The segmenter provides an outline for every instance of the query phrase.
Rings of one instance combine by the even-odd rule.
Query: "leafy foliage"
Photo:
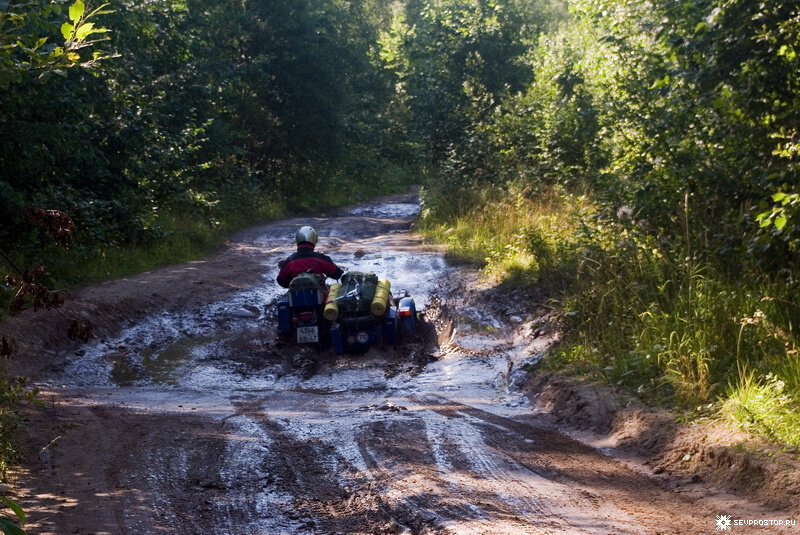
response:
[[[398,99],[411,108],[433,98],[433,107],[458,116],[447,128],[417,127],[434,177],[426,189],[423,226],[462,255],[483,260],[491,275],[547,285],[562,293],[563,321],[569,331],[556,362],[630,388],[648,399],[689,406],[735,396],[728,386],[745,380],[742,369],[753,375],[749,384],[771,389],[782,381],[781,397],[800,399],[800,388],[789,379],[798,344],[800,264],[798,207],[800,96],[800,6],[790,0],[758,3],[735,0],[670,1],[573,0],[565,13],[557,3],[533,13],[505,2],[533,31],[517,42],[505,63],[528,68],[527,76],[500,70],[492,88],[507,83],[511,91],[491,92],[484,108],[464,98],[463,88],[472,87],[469,72],[448,68],[458,57],[458,47],[441,46],[442,56],[425,62],[450,83],[444,87],[417,59],[421,44],[437,43],[445,22],[426,26],[405,12],[406,25],[386,47],[388,64],[402,74]],[[581,196],[586,211],[566,211],[563,203],[540,200]],[[432,2],[425,13],[457,8],[458,2]],[[454,32],[453,41],[468,44],[467,32]],[[436,117],[432,108],[421,107],[426,118]],[[497,19],[501,26],[514,18]],[[492,27],[485,17],[478,24]]]
[[[2,49],[8,64],[0,109],[0,198],[11,210],[0,213],[0,242],[18,264],[42,264],[54,250],[35,236],[35,227],[25,214],[26,207],[47,207],[71,214],[77,233],[69,257],[132,246],[153,247],[171,238],[173,221],[182,220],[199,229],[239,225],[278,213],[284,205],[297,210],[376,193],[400,186],[409,157],[386,114],[392,103],[391,77],[372,62],[385,1],[346,4],[335,1],[248,3],[233,6],[202,0],[161,0],[140,5],[113,1],[95,9],[78,1],[67,10],[54,5],[27,4],[24,14],[12,2],[4,13],[9,44]],[[54,33],[64,39],[63,56],[42,58]],[[46,39],[34,52],[11,42]],[[114,53],[101,51],[111,45]]]
[[[82,0],[75,1],[67,10],[68,20],[61,25],[60,30],[63,44],[48,43],[49,36],[40,37],[40,31],[53,31],[52,15],[62,15],[63,5],[35,0],[31,2],[4,2],[0,4],[0,88],[7,89],[10,83],[22,81],[26,73],[35,72],[42,74],[53,72],[63,74],[64,70],[78,65],[84,68],[91,68],[110,56],[95,45],[109,38],[100,36],[108,32],[107,28],[98,26],[91,19],[110,13],[104,4],[89,12]]]
[[[504,94],[521,90],[530,80],[531,73],[522,60],[526,50],[524,38],[533,33],[514,2],[477,0],[450,0],[433,2],[410,1],[401,9],[396,10],[391,30],[383,35],[381,57],[398,78],[399,97],[409,110],[410,131],[424,149],[424,153],[435,162],[469,141],[472,132],[484,122],[499,103]]]
[[[5,496],[0,496],[0,501],[13,512],[17,519],[17,522],[4,517],[0,517],[0,530],[6,535],[25,535],[25,531],[21,528],[25,525],[26,518],[25,514],[21,507],[16,502]]]

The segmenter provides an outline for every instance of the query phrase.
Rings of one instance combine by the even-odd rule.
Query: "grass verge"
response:
[[[563,372],[589,375],[598,380],[622,387],[646,401],[695,413],[700,406],[706,415],[710,409],[753,432],[792,447],[800,443],[800,418],[794,416],[800,403],[800,363],[795,325],[800,317],[796,288],[784,280],[771,280],[743,270],[731,277],[731,268],[687,238],[672,241],[650,234],[646,224],[607,210],[587,197],[557,190],[536,197],[504,188],[472,194],[472,209],[459,210],[447,205],[453,197],[428,192],[421,228],[430,238],[447,244],[453,257],[483,265],[486,276],[505,284],[536,285],[559,303],[560,319],[565,333],[562,343],[551,350],[548,365]]]

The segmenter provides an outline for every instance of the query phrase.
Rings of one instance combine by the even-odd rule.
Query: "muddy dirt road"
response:
[[[67,311],[93,317],[101,337],[82,347],[60,343],[47,319],[18,324],[37,333],[14,371],[31,375],[46,404],[28,414],[33,448],[17,480],[19,500],[29,513],[29,533],[136,534],[374,534],[715,533],[717,515],[746,507],[750,518],[770,518],[770,513],[719,494],[701,496],[676,491],[555,430],[513,386],[525,377],[514,371],[553,342],[553,336],[536,331],[537,319],[524,310],[465,302],[459,289],[473,277],[448,264],[440,252],[425,248],[410,230],[418,206],[412,197],[397,197],[310,222],[320,232],[320,249],[349,270],[372,270],[413,293],[439,335],[405,344],[400,349],[376,348],[365,355],[341,357],[276,342],[272,303],[282,292],[274,282],[276,262],[290,249],[294,229],[310,220],[278,222],[238,235],[227,249],[204,261],[156,271],[77,292]],[[308,361],[316,364],[316,374],[303,378]],[[739,533],[772,533],[776,530],[740,529]]]

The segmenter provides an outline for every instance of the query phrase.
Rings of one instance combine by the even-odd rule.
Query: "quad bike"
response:
[[[417,314],[414,299],[405,290],[398,298],[390,294],[391,287],[388,280],[379,278],[374,273],[360,272],[348,272],[341,277],[341,284],[337,283],[328,288],[317,275],[303,274],[291,281],[288,294],[278,301],[278,331],[293,338],[298,344],[331,344],[336,353],[361,353],[378,344],[397,346],[403,337],[411,334],[416,330]]]

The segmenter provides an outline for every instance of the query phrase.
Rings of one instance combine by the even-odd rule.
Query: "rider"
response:
[[[280,271],[277,277],[278,284],[287,289],[291,281],[299,274],[309,272],[323,277],[327,276],[338,280],[343,274],[343,270],[334,263],[331,258],[314,250],[318,239],[317,233],[311,226],[303,226],[297,232],[295,237],[297,245],[297,251],[286,259],[279,262]]]

